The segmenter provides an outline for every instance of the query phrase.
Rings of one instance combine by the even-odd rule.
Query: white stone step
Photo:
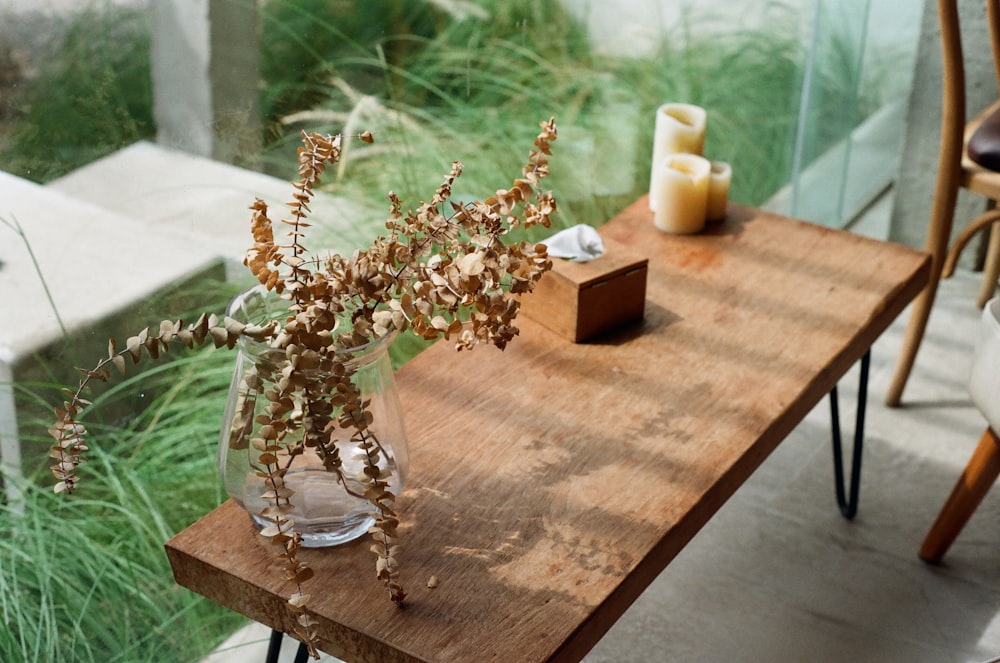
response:
[[[128,216],[147,226],[168,229],[194,237],[229,260],[240,264],[251,241],[249,207],[257,196],[268,204],[271,218],[276,221],[286,215],[288,202],[294,190],[288,182],[271,176],[170,149],[148,142],[139,142],[79,169],[46,186]],[[341,198],[319,194],[310,205],[312,212],[310,221],[322,225],[336,225],[343,230],[341,243],[325,239],[323,248],[344,251],[354,250],[356,242],[351,240],[351,228],[360,222],[371,225],[372,213]]]
[[[0,270],[0,292],[4,301],[0,318],[0,358],[10,361],[11,356],[22,356],[62,337],[53,306],[70,332],[147,297],[181,277],[204,271],[219,258],[213,249],[187,240],[173,231],[137,225],[131,218],[0,171],[0,218],[20,224],[25,240],[5,225],[0,226],[0,240],[4,263]],[[53,301],[50,305],[41,276],[47,285]]]

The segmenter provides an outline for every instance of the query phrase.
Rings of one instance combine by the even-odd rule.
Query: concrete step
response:
[[[143,299],[186,275],[202,272],[220,260],[217,251],[172,232],[148,226],[139,228],[131,218],[0,171],[0,218],[20,225],[24,237],[5,225],[0,227],[4,263],[0,269],[0,289],[4,303],[0,326],[0,358],[25,355],[62,337],[54,308],[70,332]]]
[[[240,264],[251,242],[249,206],[257,196],[266,202],[275,221],[285,215],[293,189],[288,182],[271,176],[159,146],[148,142],[138,142],[48,184],[50,188],[128,216],[144,226],[173,231],[185,237],[198,237],[200,242],[228,260]],[[334,226],[340,232],[323,232],[323,250],[352,251],[357,243],[351,232],[359,225],[372,226],[373,213],[342,198],[319,193],[310,206],[313,212],[310,221],[318,225],[315,234]]]

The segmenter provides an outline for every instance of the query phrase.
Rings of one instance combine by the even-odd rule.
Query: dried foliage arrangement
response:
[[[246,410],[235,412],[231,444],[246,444],[246,437],[236,434],[255,424],[257,434],[249,441],[260,453],[260,476],[269,488],[262,536],[268,538],[282,560],[284,577],[295,586],[287,605],[296,618],[296,634],[317,657],[314,626],[303,585],[314,574],[300,559],[301,537],[295,530],[295,513],[284,478],[289,460],[310,447],[348,491],[335,431],[344,428],[364,452],[364,498],[370,503],[375,523],[369,530],[376,556],[376,576],[394,603],[403,604],[405,593],[399,579],[397,528],[399,522],[379,441],[370,430],[372,415],[351,378],[349,349],[406,329],[428,340],[444,336],[461,351],[486,342],[502,349],[519,333],[514,321],[519,309],[518,295],[529,292],[551,264],[544,244],[504,240],[512,229],[548,226],[557,202],[539,183],[548,173],[549,144],[557,138],[554,119],[543,122],[520,178],[485,200],[462,205],[451,201],[452,186],[463,170],[457,161],[427,203],[404,213],[402,201],[391,192],[387,234],[350,256],[311,257],[304,244],[310,200],[326,168],[340,159],[342,135],[303,134],[298,154],[299,180],[294,183],[289,217],[279,222],[288,229],[286,241],[277,241],[267,205],[259,198],[251,205],[253,245],[243,262],[266,289],[288,302],[286,318],[253,325],[204,313],[194,324],[168,320],[127,339],[123,349],[111,339],[106,356],[84,374],[75,390],[65,389],[67,400],[55,410],[51,468],[58,481],[54,491],[72,493],[80,480],[77,470],[88,450],[87,431],[79,416],[90,403],[83,397],[92,381],[108,381],[112,367],[124,375],[128,359],[137,364],[145,355],[155,360],[177,342],[191,348],[209,343],[232,350],[241,336],[268,346],[268,357],[281,356],[280,368],[261,366],[247,378],[261,382],[251,386],[268,399],[266,412],[248,420]],[[367,131],[357,138],[372,142]]]

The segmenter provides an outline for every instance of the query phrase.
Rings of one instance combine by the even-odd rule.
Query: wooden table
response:
[[[367,541],[302,554],[317,573],[310,586],[324,650],[348,661],[577,661],[587,652],[720,507],[863,354],[925,284],[929,273],[929,257],[910,249],[734,205],[726,221],[694,237],[667,236],[655,230],[644,198],[600,229],[603,234],[650,256],[645,321],[588,343],[572,345],[529,320],[520,321],[522,333],[503,354],[490,347],[456,355],[447,342],[437,344],[410,362],[397,374],[411,441],[411,474],[400,504],[404,521],[403,583],[409,593],[408,608],[399,611],[379,590]],[[229,501],[169,541],[166,548],[178,583],[278,630],[291,631],[283,605],[289,589],[271,571],[277,564],[255,539],[249,519]],[[440,579],[436,589],[426,587],[431,575]]]

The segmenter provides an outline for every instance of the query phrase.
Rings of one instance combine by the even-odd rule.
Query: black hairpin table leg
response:
[[[281,645],[284,633],[278,630],[272,630],[270,637],[265,663],[278,663],[281,649]],[[308,649],[304,643],[299,643],[298,649],[294,658],[293,663],[304,663],[308,658]]]
[[[270,637],[265,663],[277,663],[280,654],[281,644],[283,637],[283,633],[278,630],[272,630]]]
[[[864,354],[861,360],[852,460],[849,488],[845,490],[838,398],[836,385],[830,392],[832,439],[834,462],[834,476],[837,502],[842,515],[850,521],[857,514],[864,435],[865,408],[867,399],[867,388],[870,360],[870,350]]]

